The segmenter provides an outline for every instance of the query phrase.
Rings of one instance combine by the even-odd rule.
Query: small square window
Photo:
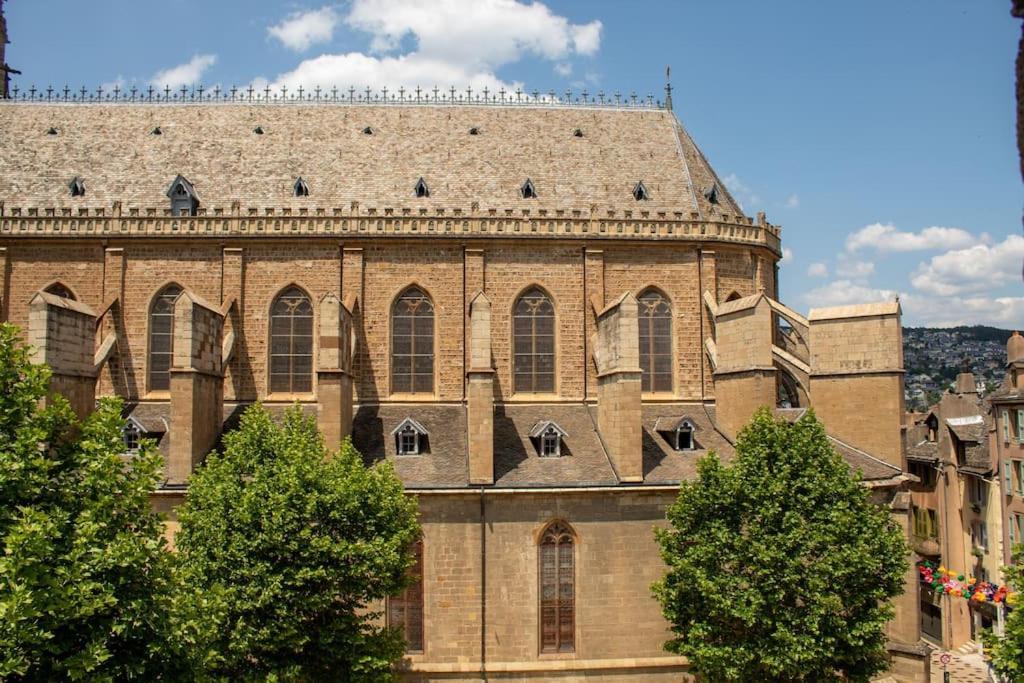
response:
[[[415,430],[411,429],[407,429],[399,432],[398,437],[397,451],[399,455],[417,455],[419,451],[418,446],[419,436]]]
[[[122,434],[125,450],[128,454],[134,454],[138,451],[139,445],[140,433],[137,427],[130,422],[123,429]]]
[[[560,453],[560,436],[554,432],[547,432],[541,436],[541,455],[545,457],[558,457]]]

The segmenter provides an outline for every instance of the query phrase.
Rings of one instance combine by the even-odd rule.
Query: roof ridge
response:
[[[475,92],[471,86],[463,90],[451,86],[445,90],[435,87],[428,90],[420,88],[356,88],[351,86],[347,89],[297,86],[289,92],[289,85],[274,90],[268,85],[261,89],[217,86],[210,88],[200,84],[172,89],[168,86],[124,89],[117,86],[108,90],[101,86],[91,90],[83,86],[76,90],[55,87],[21,89],[13,84],[5,103],[34,104],[310,104],[449,106],[568,107],[648,111],[672,111],[652,94],[638,96],[634,90],[628,96],[617,91],[606,95],[603,90],[593,95],[585,89],[574,95],[571,88],[559,93],[552,89],[545,92],[535,89],[531,91],[481,88]]]
[[[696,143],[693,137],[688,131],[680,119],[672,111],[672,115],[675,124],[679,130],[685,137],[719,187],[724,193],[733,207],[739,210],[741,215],[745,215],[744,209],[731,193],[725,184],[719,176],[701,149]],[[692,193],[693,189],[692,177],[690,184]]]
[[[866,457],[895,471],[902,473],[903,470],[879,458],[832,435],[826,433],[827,438],[831,439],[837,443]]]

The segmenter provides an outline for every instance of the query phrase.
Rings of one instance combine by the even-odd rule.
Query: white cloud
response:
[[[851,234],[846,238],[846,249],[851,252],[863,249],[871,248],[884,252],[901,252],[923,250],[944,250],[960,248],[987,241],[987,236],[983,235],[979,238],[962,229],[935,226],[925,228],[917,233],[900,231],[892,224],[873,223]]]
[[[116,87],[123,91],[125,90],[127,83],[123,75],[119,74],[114,80],[102,83],[101,88],[105,91],[112,91]]]
[[[330,41],[339,18],[334,8],[328,6],[315,10],[294,13],[279,24],[268,28],[268,33],[282,42],[287,48],[298,52],[306,50],[313,45]]]
[[[1010,235],[1004,241],[994,245],[980,244],[964,249],[956,249],[933,257],[926,263],[921,263],[910,279],[914,287],[924,292],[941,296],[950,296],[995,289],[1021,279],[1021,268],[1024,261],[1024,236]]]
[[[784,204],[785,207],[791,209],[799,208],[800,204],[799,198],[797,194],[791,194],[786,200]]]
[[[852,260],[841,255],[838,260],[836,267],[836,273],[839,277],[856,280],[862,280],[867,278],[875,272],[875,264],[871,262]]]
[[[196,55],[189,62],[157,72],[150,80],[151,85],[161,87],[169,87],[173,89],[200,83],[204,72],[218,60],[216,55],[209,54],[207,55]]]
[[[360,89],[404,86],[408,90],[418,86],[430,89],[436,84],[445,92],[450,85],[463,92],[467,87],[514,90],[521,83],[508,83],[496,76],[496,69],[530,55],[563,64],[573,55],[593,56],[600,47],[602,24],[598,19],[585,24],[573,24],[538,1],[526,4],[513,0],[437,0],[428,4],[418,0],[353,0],[349,12],[342,20],[351,28],[371,34],[370,55],[360,53],[326,54],[303,61],[290,71],[270,80],[271,88],[298,86],[347,89],[351,86]],[[415,47],[402,54],[392,54],[402,47],[407,36]]]
[[[576,52],[582,55],[590,56],[594,55],[599,50],[600,44],[602,25],[601,21],[593,21],[587,24],[570,26],[570,31]]]
[[[761,204],[761,197],[755,193],[734,173],[730,173],[722,179],[727,188],[739,204],[741,209],[746,211],[745,204],[753,206]]]
[[[561,62],[554,65],[554,71],[560,76],[564,77],[568,77],[572,73],[573,67],[571,63],[565,62]]]
[[[357,92],[369,87],[375,90],[388,83],[393,87],[403,86],[410,90],[418,85],[439,83],[452,84],[458,88],[472,87],[479,92],[484,86],[494,91],[502,87],[512,91],[517,85],[506,83],[489,72],[474,72],[454,63],[426,58],[415,54],[393,57],[377,58],[359,53],[350,53],[337,55],[324,55],[304,61],[293,71],[279,75],[270,85],[275,90],[283,85],[293,88],[302,85],[308,89],[318,85],[325,89],[338,85],[355,88]],[[448,88],[442,88],[441,92],[447,94]]]
[[[947,327],[984,324],[999,327],[1012,327],[1019,324],[1024,317],[1024,297],[941,297],[923,296],[916,294],[905,294],[900,297],[904,315],[904,324],[914,326]]]
[[[848,279],[840,279],[806,292],[803,296],[804,301],[811,307],[815,308],[877,302],[882,301],[890,301],[899,294],[894,290],[874,288],[862,283],[854,282]]]
[[[787,247],[783,247],[782,252],[782,257],[779,262],[781,264],[789,263],[792,262],[793,256],[793,250]]]
[[[817,262],[812,264],[808,267],[807,274],[811,277],[828,277],[828,268],[826,264],[821,262]]]

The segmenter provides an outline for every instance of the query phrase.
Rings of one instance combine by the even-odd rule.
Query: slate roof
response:
[[[868,453],[850,445],[832,436],[828,436],[830,441],[837,452],[853,469],[859,471],[864,481],[875,481],[889,479],[903,473],[900,469]]]
[[[360,405],[353,419],[353,444],[368,464],[385,459],[392,462],[400,479],[410,489],[467,487],[468,481],[466,407],[458,404],[404,404]],[[396,441],[391,432],[407,418],[412,418],[424,428],[429,435],[421,445],[421,455],[396,455]]]
[[[618,485],[618,480],[596,430],[596,417],[586,405],[581,404],[557,404],[495,405],[494,426],[494,471],[496,487],[565,487]],[[541,421],[553,421],[569,435],[562,440],[560,457],[540,457],[533,441],[529,435],[534,425]]]
[[[723,462],[731,461],[735,453],[732,443],[714,427],[713,417],[703,404],[663,404],[645,405],[642,412],[643,426],[643,471],[645,484],[675,484],[681,481],[697,478],[696,463],[709,452],[714,450]],[[685,416],[693,422],[695,449],[691,451],[676,451],[657,428],[676,423]]]
[[[911,444],[907,446],[907,456],[908,460],[912,460],[929,463],[934,463],[938,461],[938,443],[924,439],[915,444]]]
[[[363,207],[420,208],[505,209],[569,209],[605,211],[658,211],[709,214],[716,211],[739,217],[744,214],[673,114],[669,111],[561,107],[316,105],[312,106],[226,105],[0,105],[0,127],[4,140],[4,154],[0,156],[0,200],[8,207],[107,208],[121,200],[124,210],[168,207],[165,191],[178,174],[188,178],[205,208],[219,207],[228,211],[235,200],[243,207],[348,208],[356,201]],[[66,184],[75,176],[81,176],[88,191],[81,197],[72,198]],[[537,199],[523,199],[519,190],[528,177],[537,189]],[[294,197],[293,185],[300,175],[310,188],[309,197]],[[430,197],[417,198],[413,188],[421,176],[430,187]],[[631,192],[642,180],[650,198],[638,202]],[[717,185],[717,207],[708,202],[703,190]]]
[[[596,429],[597,407],[589,404],[496,404],[494,419],[494,488],[562,488],[596,486],[616,486],[620,484]],[[462,404],[396,403],[358,406],[353,420],[353,443],[367,464],[389,460],[407,489],[468,488],[467,408]],[[642,443],[644,485],[674,485],[697,476],[696,462],[710,451],[715,451],[724,463],[730,463],[736,453],[732,442],[715,427],[715,408],[697,403],[644,404]],[[900,474],[899,470],[877,458],[830,436],[833,446],[850,466],[860,471],[865,481],[885,480]],[[144,424],[171,426],[161,435],[157,429],[159,451],[167,458],[174,432],[168,402],[144,402],[126,408],[125,414]],[[407,418],[416,421],[426,432],[424,453],[415,456],[397,455],[393,430]],[[541,457],[530,434],[536,424],[547,421],[554,422],[568,434],[563,438],[560,457]],[[684,417],[694,424],[694,451],[675,451],[658,428],[676,424]],[[223,432],[235,430],[247,405],[224,404]],[[281,419],[290,405],[272,404],[264,406],[275,419]],[[793,422],[805,409],[778,410],[780,416]],[[302,404],[306,416],[316,416],[315,404]],[[982,465],[982,460],[969,457],[969,465]]]

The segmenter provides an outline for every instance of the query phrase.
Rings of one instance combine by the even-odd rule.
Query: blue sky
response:
[[[257,84],[417,85],[521,85],[528,90],[566,89],[663,95],[665,65],[672,65],[675,111],[750,215],[765,209],[771,222],[783,225],[782,299],[799,309],[901,296],[907,325],[977,323],[1020,328],[1024,323],[1022,190],[1015,145],[1014,61],[1021,24],[1009,16],[1009,1],[970,0],[823,2],[819,0],[623,2],[480,0],[355,0],[334,5],[316,1],[202,0],[129,1],[7,0],[8,63],[22,71],[18,86],[147,86],[154,83]]]

